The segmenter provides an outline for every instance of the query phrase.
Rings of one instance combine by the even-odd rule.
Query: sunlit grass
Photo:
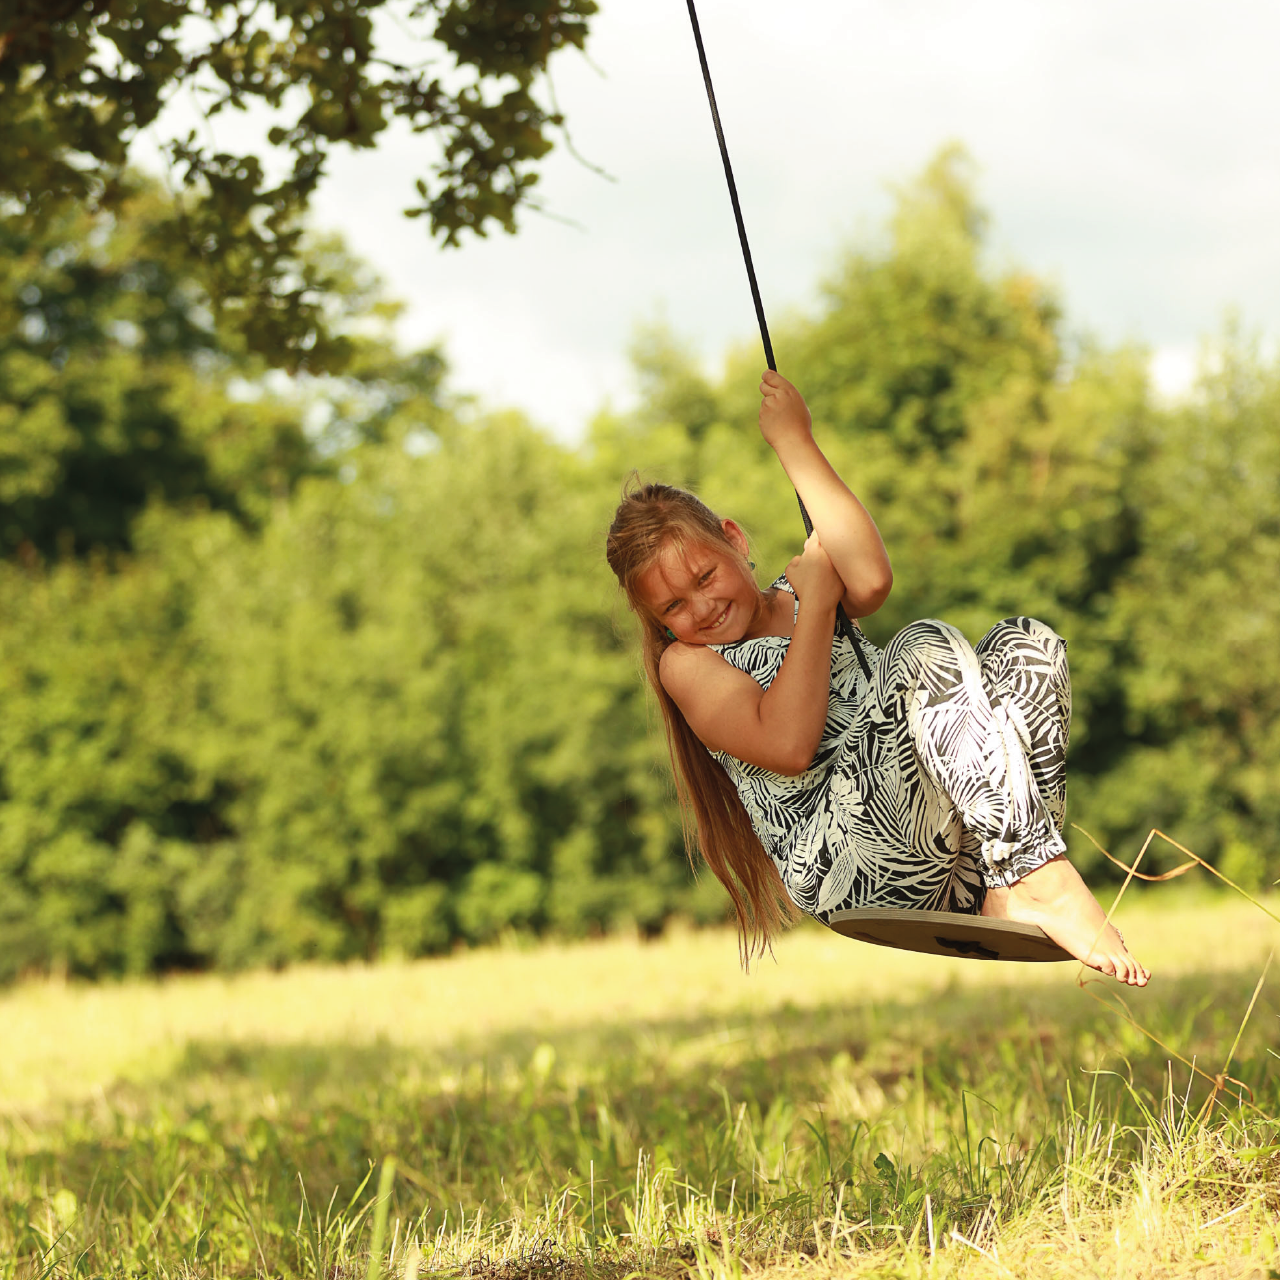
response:
[[[1078,989],[1075,965],[1008,965],[901,955],[806,928],[790,933],[750,977],[738,971],[733,936],[720,931],[471,952],[427,962],[92,986],[29,983],[0,996],[0,1275],[97,1273],[363,1275],[383,1205],[386,1261],[398,1276],[415,1268],[519,1276],[571,1271],[735,1277],[745,1269],[845,1274],[1264,1275],[1280,1264],[1276,1001],[1264,987],[1229,1072],[1253,1091],[1252,1103],[1223,1094],[1206,1126],[1194,1123],[1209,1087]],[[1157,978],[1127,998],[1135,1019],[1211,1074],[1220,1072],[1278,928],[1248,903],[1162,891],[1125,903],[1120,923]]]

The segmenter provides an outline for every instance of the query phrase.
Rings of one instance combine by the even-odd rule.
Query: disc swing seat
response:
[[[968,914],[927,910],[863,907],[833,913],[827,923],[834,932],[865,943],[926,954],[995,961],[1056,962],[1074,959],[1038,926]],[[706,56],[694,1],[686,0],[713,124],[719,147],[747,275],[768,368],[776,372],[777,368]],[[866,679],[871,680],[871,671],[843,605],[837,607],[837,630],[850,642]],[[813,532],[812,520],[797,492],[797,498],[806,536]]]
[[[864,907],[833,913],[827,923],[832,930],[846,937],[876,945],[934,955],[986,960],[1029,962],[1053,962],[1073,960],[1072,956],[1051,939],[1040,927],[1007,920],[943,911]]]

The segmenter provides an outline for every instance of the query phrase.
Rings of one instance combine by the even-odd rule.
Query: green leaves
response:
[[[411,215],[428,217],[430,233],[455,246],[467,231],[483,236],[492,221],[511,233],[560,120],[532,91],[555,51],[583,47],[596,0],[482,0],[478,3],[398,0],[138,0],[102,5],[86,0],[13,0],[0,24],[0,194],[29,228],[74,206],[115,211],[127,193],[126,168],[131,146],[179,90],[189,93],[207,117],[263,105],[279,119],[268,128],[263,154],[231,154],[209,147],[197,131],[168,145],[169,157],[184,189],[173,242],[219,318],[239,330],[251,350],[283,368],[333,370],[347,353],[332,344],[322,301],[327,286],[301,250],[302,222],[332,146],[371,147],[394,119],[431,138]],[[377,53],[373,16],[383,13],[429,54],[425,62],[404,65]],[[273,182],[264,175],[283,168],[287,176]]]
[[[0,556],[24,546],[41,555],[129,550],[134,520],[149,500],[228,511],[246,525],[259,525],[302,476],[326,469],[320,455],[413,422],[429,424],[441,371],[438,354],[424,351],[406,359],[388,348],[378,332],[393,309],[380,295],[376,280],[334,240],[311,239],[298,251],[308,277],[325,283],[314,307],[328,336],[311,351],[317,363],[341,362],[345,378],[265,384],[266,362],[246,350],[245,334],[273,323],[269,305],[233,324],[218,322],[206,292],[186,274],[172,204],[146,184],[135,183],[112,216],[70,210],[37,228],[0,220]],[[309,437],[305,422],[325,420]],[[351,335],[359,321],[367,336]]]
[[[1234,876],[1256,884],[1277,874],[1274,834],[1279,817],[1280,663],[1275,639],[1280,633],[1280,608],[1274,588],[1280,568],[1280,367],[1265,364],[1242,336],[1230,328],[1206,353],[1206,368],[1192,402],[1164,416],[1138,477],[1145,553],[1117,592],[1117,618],[1140,661],[1134,663],[1127,685],[1133,730],[1161,754],[1147,769],[1163,766],[1170,785],[1187,792],[1188,827],[1184,842],[1222,850],[1233,858]],[[1169,765],[1176,760],[1184,767],[1174,775]]]
[[[343,474],[310,477],[254,533],[224,515],[153,506],[134,528],[135,555],[115,574],[73,560],[31,576],[5,568],[18,613],[0,625],[6,723],[0,743],[0,823],[12,853],[0,872],[5,938],[40,906],[13,963],[97,972],[180,963],[239,965],[370,956],[388,949],[411,955],[552,924],[570,934],[632,921],[655,928],[676,908],[718,915],[719,903],[694,900],[635,664],[608,622],[614,592],[599,549],[613,494],[569,454],[511,416],[464,428],[437,408],[442,428],[435,448],[411,457],[399,438],[346,450]],[[61,599],[79,624],[55,644],[40,644],[41,627],[58,627]]]

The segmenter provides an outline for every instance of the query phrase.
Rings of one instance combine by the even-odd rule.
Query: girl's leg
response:
[[[1065,643],[1052,629],[1034,619],[1019,617],[998,622],[976,647],[985,686],[997,716],[1016,737],[1026,757],[1032,777],[1056,830],[1061,831],[1065,807],[1066,753],[1069,734],[1071,698]],[[982,914],[1038,924],[1063,947],[1092,967],[1134,985],[1145,985],[1150,975],[1131,954],[1072,865],[1061,855],[1041,862],[1018,854],[988,879],[989,887]]]
[[[1066,759],[1071,717],[1071,688],[1066,653],[1066,642],[1045,624],[1024,616],[999,621],[975,647],[984,685],[997,716],[1003,718],[1014,731],[1029,763],[1030,771],[1056,830],[1062,831],[1066,794]]]
[[[933,619],[910,624],[886,646],[863,707],[865,764],[874,774],[891,761],[902,782],[892,814],[880,803],[882,825],[905,833],[912,860],[883,861],[899,879],[917,862],[928,875],[927,850],[956,849],[948,863],[934,858],[932,875],[967,880],[975,863],[988,888],[981,914],[1035,923],[1082,962],[1139,986],[1150,976],[1127,950],[1068,861],[1059,831],[1065,788],[1063,767],[1069,714],[1069,688],[1061,642],[1040,624],[1002,626],[984,645],[989,670],[957,629]],[[963,829],[958,849],[953,841],[951,814],[958,814]],[[1020,659],[1010,651],[1024,644],[1012,630],[1034,642]]]
[[[1066,850],[1032,774],[1012,716],[997,712],[985,687],[979,657],[958,630],[935,619],[910,624],[886,646],[876,678],[883,704],[896,702],[903,709],[910,745],[925,778],[954,805],[971,840],[978,842],[975,852],[987,884],[1006,885]]]

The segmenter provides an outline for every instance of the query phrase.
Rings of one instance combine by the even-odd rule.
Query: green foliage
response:
[[[1224,872],[1251,888],[1280,875],[1276,846],[1280,815],[1280,607],[1275,587],[1280,571],[1280,362],[1267,366],[1231,326],[1219,344],[1206,351],[1206,369],[1192,402],[1164,416],[1158,436],[1136,480],[1143,510],[1144,554],[1117,591],[1116,625],[1131,656],[1124,677],[1129,733],[1143,744],[1106,779],[1107,800],[1129,826],[1141,825],[1133,811],[1140,786],[1191,843],[1222,851]]]
[[[576,477],[576,463],[516,419],[498,419],[477,430],[458,431],[424,459],[376,447],[354,455],[355,478],[311,483],[261,540],[244,539],[199,564],[203,602],[193,625],[215,683],[207,695],[220,753],[208,767],[238,782],[228,814],[245,867],[228,873],[244,882],[217,958],[224,963],[374,953],[381,943],[383,907],[392,902],[388,943],[415,955],[461,936],[481,941],[505,929],[557,925],[570,931],[629,919],[656,926],[679,899],[687,874],[670,854],[673,835],[652,750],[643,735],[643,696],[608,620],[608,574],[593,562],[602,504]]]
[[[156,196],[140,190],[113,223],[75,213],[26,238],[13,231],[0,273],[0,551],[0,901],[0,975],[53,966],[86,973],[427,952],[516,930],[579,933],[628,923],[655,932],[674,911],[713,919],[723,907],[715,885],[690,885],[665,774],[665,754],[601,547],[622,478],[631,470],[688,484],[751,531],[763,575],[773,577],[800,545],[794,498],[755,428],[757,358],[735,356],[721,379],[706,376],[671,335],[651,329],[635,345],[644,398],[634,414],[600,416],[583,448],[558,446],[512,414],[477,418],[444,394],[439,353],[399,354],[383,336],[350,336],[345,374],[268,391],[262,362],[199,302],[157,228],[169,214]],[[1280,374],[1230,333],[1192,403],[1172,411],[1152,404],[1139,351],[1067,347],[1054,298],[1024,273],[991,269],[963,154],[948,150],[904,193],[885,245],[846,254],[817,313],[778,332],[784,371],[808,393],[823,446],[878,519],[895,564],[895,593],[866,629],[881,642],[915,616],[946,616],[976,638],[1002,615],[1032,613],[1068,637],[1075,692],[1071,816],[1114,849],[1161,825],[1249,888],[1276,878],[1280,741],[1273,582],[1280,557]],[[338,245],[309,250],[347,293],[329,306],[342,325],[391,310]],[[1072,856],[1105,876],[1089,843],[1076,840]]]
[[[419,202],[405,212],[429,218],[430,233],[455,246],[465,230],[483,236],[492,221],[511,233],[519,206],[531,203],[537,168],[562,117],[541,104],[533,90],[557,49],[584,46],[595,0],[392,0],[135,0],[107,5],[84,0],[8,0],[0,9],[0,196],[8,197],[21,220],[36,227],[70,206],[114,210],[129,186],[124,177],[131,144],[179,90],[189,89],[208,119],[227,109],[265,108],[273,117],[264,156],[213,151],[194,131],[168,145],[169,158],[184,187],[184,201],[166,230],[219,315],[271,362],[294,368],[333,368],[336,357],[324,312],[328,284],[303,251],[302,222],[333,146],[370,148],[394,121],[432,139],[434,159],[415,183]],[[373,20],[384,13],[415,41],[426,42],[436,57],[407,66],[377,54]],[[279,182],[267,177],[280,161],[289,167]]]
[[[438,950],[459,937],[485,941],[510,928],[579,932],[630,923],[656,930],[673,910],[718,915],[719,903],[692,894],[636,667],[610,622],[612,586],[597,547],[611,497],[584,478],[582,464],[513,417],[444,430],[426,456],[412,457],[399,441],[347,453],[343,477],[313,477],[258,535],[215,513],[183,516],[156,506],[136,525],[137,556],[114,575],[93,562],[32,571],[6,566],[5,589],[22,607],[0,631],[5,862],[0,871],[8,974],[34,964],[94,972],[194,963],[226,966]],[[155,922],[149,943],[131,941],[134,918]],[[58,630],[58,644],[40,645],[41,628]]]
[[[191,703],[181,592],[143,568],[108,573],[97,563],[44,573],[0,564],[0,597],[6,602],[0,634],[0,814],[0,970],[6,977],[33,965],[93,972],[109,967],[138,973],[190,960],[183,929],[176,923],[174,895],[199,862],[198,842],[215,820],[188,765],[173,749],[168,726],[185,720]]]
[[[1039,391],[1053,378],[1060,363],[1056,305],[1039,283],[1019,273],[995,280],[982,268],[980,235],[987,219],[974,202],[964,153],[949,147],[900,195],[888,254],[851,253],[825,291],[826,313],[790,343],[797,375],[803,370],[808,398],[818,419],[849,432],[881,435],[903,458],[943,455],[969,436],[971,408],[1003,393],[1015,379]]]
[[[201,288],[186,275],[181,251],[168,236],[174,207],[150,185],[138,182],[113,216],[68,210],[34,230],[16,219],[0,220],[0,555],[131,549],[133,523],[148,501],[226,511],[247,527],[259,527],[302,476],[327,470],[326,456],[363,439],[379,439],[402,414],[429,415],[442,370],[436,352],[401,358],[384,341],[350,332],[394,315],[367,269],[352,261],[338,241],[313,240],[304,256],[329,285],[326,313],[332,347],[341,348],[345,376],[292,384],[264,381],[265,362],[247,350],[243,335],[216,322]],[[319,411],[326,425],[320,439],[303,428]]]

